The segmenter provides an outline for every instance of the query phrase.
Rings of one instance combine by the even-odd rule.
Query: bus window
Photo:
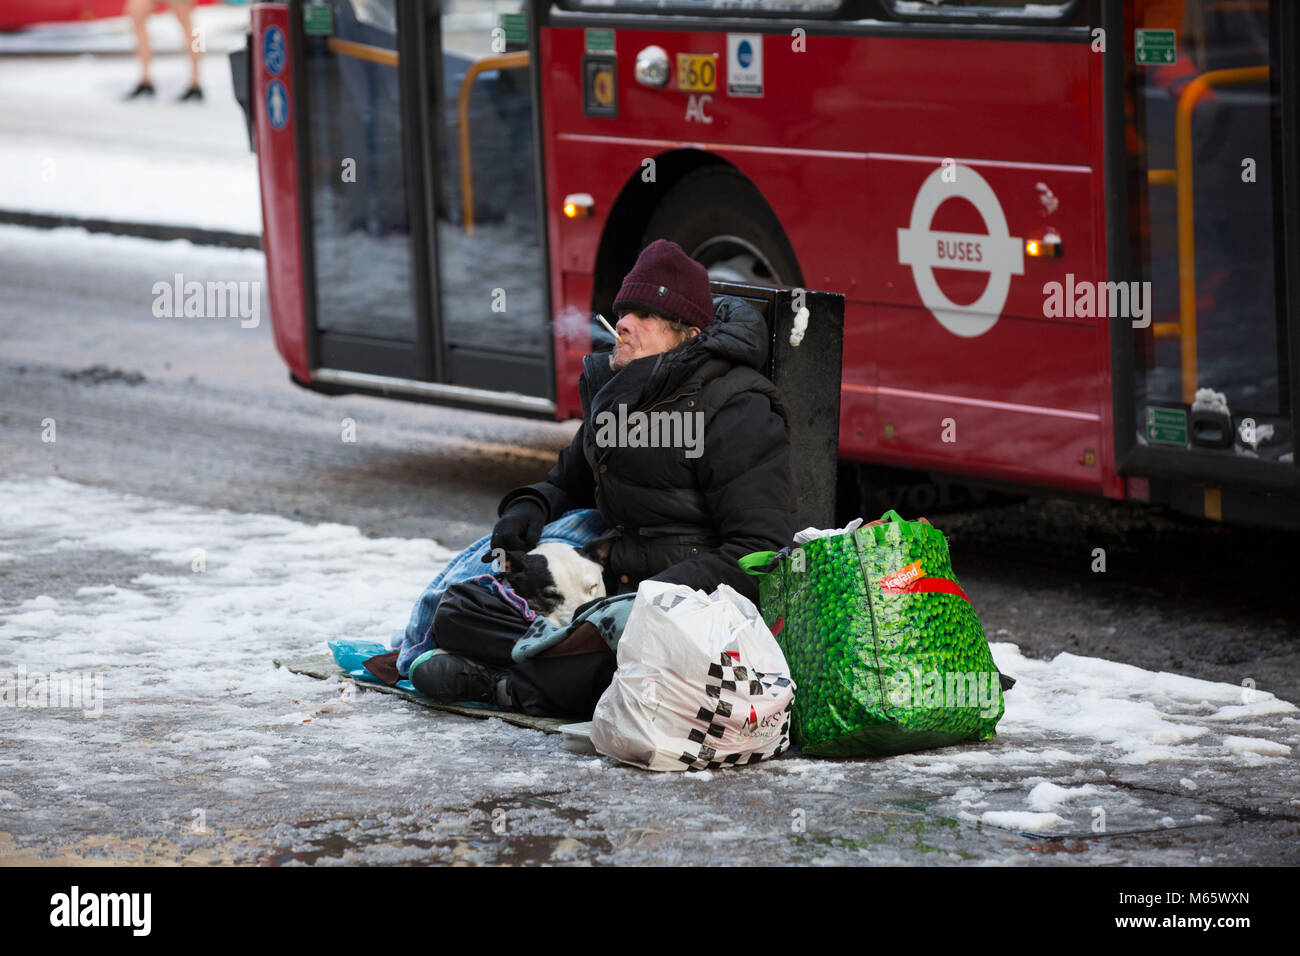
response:
[[[980,14],[1011,16],[1019,18],[1033,18],[1058,19],[1073,5],[1073,0],[1040,0],[1034,3],[1023,0],[886,0],[887,5],[894,14],[905,17]]]
[[[502,15],[524,16],[521,0],[444,0],[439,4],[441,49],[441,116],[436,177],[439,312],[447,364],[447,380],[455,384],[545,394],[550,390],[549,350],[551,333],[538,209],[539,193],[527,43],[495,29]]]
[[[415,341],[415,299],[411,293],[413,261],[403,157],[402,119],[397,62],[397,0],[334,0],[332,37],[307,37],[309,54],[305,59],[311,153],[306,163],[311,214],[317,327],[320,332],[353,335],[382,340]]]
[[[565,9],[595,12],[612,10],[622,12],[660,10],[671,8],[676,12],[687,10],[693,13],[780,12],[800,14],[825,14],[837,12],[841,7],[844,0],[559,0],[559,6]]]
[[[1276,65],[1277,0],[1127,0],[1125,50],[1129,216],[1133,302],[1147,302],[1148,315],[1134,314],[1137,441],[1154,446],[1219,449],[1225,454],[1291,461],[1286,332],[1282,323],[1277,229],[1280,107]]]

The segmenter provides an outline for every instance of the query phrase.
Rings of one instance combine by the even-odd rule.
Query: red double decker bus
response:
[[[578,416],[577,375],[623,275],[649,240],[674,239],[721,280],[838,292],[845,297],[838,456],[869,476],[886,467],[979,483],[1151,501],[1214,519],[1274,523],[1300,519],[1300,475],[1294,462],[1300,254],[1300,5],[1271,0],[532,0],[338,0],[255,6],[247,56],[236,58],[262,175],[264,242],[276,344],[296,383],[324,392],[360,392],[562,419]]]

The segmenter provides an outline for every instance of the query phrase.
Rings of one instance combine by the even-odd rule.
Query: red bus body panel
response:
[[[252,45],[251,92],[263,218],[262,242],[266,261],[268,291],[275,345],[293,375],[306,384],[311,378],[304,309],[304,281],[298,172],[298,146],[295,128],[297,98],[292,76],[288,8],[287,4],[257,4],[251,12]],[[283,39],[285,54],[277,72],[266,61],[266,37],[270,30],[278,30]],[[271,98],[284,103],[278,127],[272,120]],[[272,84],[280,85],[273,98]]]
[[[1083,43],[861,36],[807,36],[801,52],[788,34],[763,34],[763,98],[727,96],[726,33],[616,29],[618,118],[585,116],[582,83],[583,29],[555,27],[540,31],[543,128],[554,312],[590,309],[592,276],[605,218],[644,160],[683,147],[703,150],[727,160],[752,181],[781,221],[809,287],[843,293],[846,305],[840,456],[1115,496],[1124,490],[1114,471],[1107,319],[1045,318],[1044,284],[1105,280],[1101,59]],[[1013,274],[997,320],[982,335],[954,335],[922,302],[914,267],[901,261],[900,231],[909,229],[922,184],[946,162],[955,175],[983,179],[996,197],[1011,238],[1042,238],[1052,229],[1062,238],[1060,258],[1024,258],[1022,274]],[[718,53],[718,88],[703,105],[709,123],[687,118],[688,92],[640,86],[632,73],[637,52],[652,43],[665,48],[672,64],[677,53]],[[993,229],[971,202],[948,198],[920,230],[984,237]],[[576,417],[580,348],[556,338],[558,416]],[[935,268],[934,281],[951,304],[967,306],[983,295],[991,272]],[[595,216],[566,221],[557,212],[564,195],[576,192],[593,194]]]

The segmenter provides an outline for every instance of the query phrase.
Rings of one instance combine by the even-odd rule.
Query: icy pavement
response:
[[[206,100],[202,104],[175,102],[188,84],[189,63],[183,54],[162,52],[154,58],[152,76],[158,97],[127,102],[121,99],[138,81],[139,64],[132,55],[0,56],[0,170],[0,209],[121,221],[158,223],[261,234],[260,205],[255,162],[240,109],[234,98],[227,51],[242,42],[240,22],[247,23],[247,9],[202,7],[196,11],[196,23],[210,32],[200,71]],[[92,47],[132,48],[122,20],[97,26]],[[173,17],[159,15],[151,20],[161,51],[175,50],[180,32]],[[34,44],[42,37],[19,33],[1,40]],[[66,35],[67,26],[32,33]]]
[[[559,738],[484,720],[462,718],[275,669],[272,659],[322,652],[332,636],[385,641],[457,542],[363,537],[354,527],[176,506],[53,479],[0,481],[0,719],[0,861],[355,863],[437,862],[922,863],[984,862],[1238,864],[1300,862],[1299,711],[1270,693],[1068,654],[1033,661],[1008,642],[992,644],[999,667],[1017,678],[996,740],[882,760],[828,761],[786,757],[758,767],[698,774],[652,774],[563,750]],[[74,706],[51,707],[35,678],[52,672],[66,674],[80,694]]]

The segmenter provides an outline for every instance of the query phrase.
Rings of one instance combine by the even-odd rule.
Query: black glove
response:
[[[527,552],[537,545],[546,522],[543,508],[540,503],[528,498],[521,498],[510,505],[494,527],[491,540],[491,548],[495,550]]]

